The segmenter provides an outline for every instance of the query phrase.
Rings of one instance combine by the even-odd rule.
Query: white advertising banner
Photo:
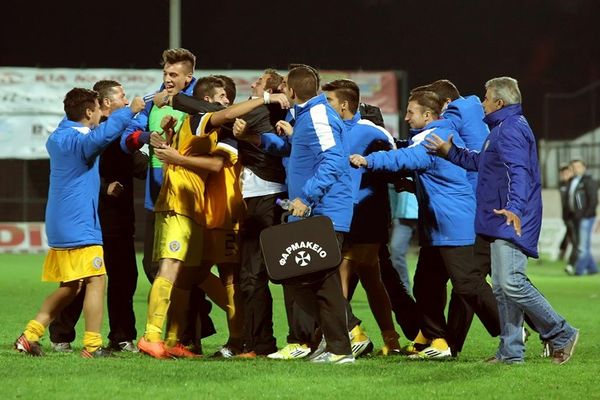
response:
[[[71,69],[61,68],[51,69],[12,67],[0,67],[0,158],[36,159],[47,158],[45,143],[48,136],[56,127],[64,115],[62,102],[66,93],[74,87],[82,87],[91,88],[96,81],[103,79],[117,80],[122,84],[129,98],[139,95],[144,95],[157,91],[162,83],[162,71],[158,69],[145,70],[131,69]],[[355,80],[361,89],[361,101],[381,107],[388,130],[397,137],[398,129],[398,114],[397,81],[393,71],[374,72],[322,71],[323,81],[341,78],[347,78]],[[251,85],[263,72],[259,70],[198,70],[194,75],[198,77],[216,74],[226,75],[233,78],[237,87],[237,101],[249,98]]]

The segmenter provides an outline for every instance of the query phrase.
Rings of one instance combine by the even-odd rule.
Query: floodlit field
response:
[[[574,358],[564,366],[553,366],[549,360],[540,358],[541,344],[533,335],[527,345],[527,357],[525,365],[512,366],[483,364],[482,360],[494,354],[498,340],[489,337],[479,322],[475,320],[464,349],[458,360],[440,362],[411,361],[402,357],[376,357],[362,358],[352,365],[315,365],[305,361],[247,360],[214,360],[207,357],[196,360],[163,361],[136,354],[121,354],[111,359],[80,359],[79,354],[83,324],[79,324],[74,354],[58,354],[51,351],[47,337],[41,340],[47,356],[34,358],[15,352],[11,345],[55,285],[40,282],[42,255],[0,255],[0,398],[56,399],[60,398],[147,399],[228,398],[232,399],[283,398],[336,398],[354,400],[378,398],[387,399],[581,399],[600,398],[600,277],[566,277],[559,263],[530,263],[529,275],[557,310],[582,332]],[[378,348],[382,342],[362,290],[357,290],[352,307]],[[215,306],[212,315],[219,333],[203,341],[205,354],[212,354],[227,339],[224,314]],[[273,286],[275,327],[279,345],[284,345],[287,329],[280,286]],[[141,270],[135,300],[138,334],[142,333],[149,285]],[[103,335],[108,333],[106,315]]]

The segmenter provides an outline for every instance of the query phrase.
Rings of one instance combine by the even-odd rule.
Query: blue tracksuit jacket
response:
[[[421,246],[459,246],[472,245],[474,241],[474,220],[475,200],[472,188],[468,181],[464,170],[444,159],[430,154],[423,144],[425,138],[433,132],[445,140],[453,133],[457,143],[464,144],[457,133],[453,130],[449,121],[440,119],[429,123],[424,129],[411,131],[412,137],[409,147],[396,150],[373,153],[365,157],[370,169],[391,171],[412,170],[416,172],[416,193],[419,209],[419,237]]]
[[[469,170],[478,171],[479,175],[476,193],[477,205],[475,224],[476,233],[509,241],[515,244],[528,256],[538,258],[537,246],[541,228],[542,211],[541,184],[535,137],[527,121],[523,115],[521,105],[514,103],[486,116],[485,121],[492,129],[480,153],[453,146],[448,155],[449,160]],[[493,209],[505,209],[514,213],[521,219],[522,235],[517,236],[512,225],[506,225],[506,217],[494,214]]]

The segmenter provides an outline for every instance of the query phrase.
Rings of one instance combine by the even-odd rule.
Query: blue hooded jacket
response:
[[[538,257],[537,246],[541,228],[542,211],[541,184],[535,137],[524,115],[520,104],[512,104],[487,115],[484,120],[492,129],[481,152],[477,152],[455,146],[452,147],[448,155],[450,161],[467,169],[480,172],[476,191],[477,205],[475,227],[476,233],[494,238],[504,239],[515,244],[527,255],[534,258]],[[506,217],[494,214],[493,209],[499,210],[505,209],[517,215],[521,219],[522,235],[517,236],[513,226],[506,224]]]
[[[485,116],[480,99],[476,96],[461,97],[460,97],[448,104],[447,108],[442,115],[443,118],[449,120],[452,124],[454,129],[458,132],[466,147],[470,150],[480,151],[489,133],[488,125],[483,121]],[[467,176],[472,185],[474,191],[476,190],[477,180],[477,172],[469,171]]]
[[[474,244],[474,218],[475,200],[472,188],[468,181],[464,170],[444,159],[430,154],[424,144],[425,137],[433,133],[446,140],[450,134],[454,134],[455,140],[459,143],[464,144],[460,138],[452,128],[450,122],[446,120],[437,120],[430,123],[423,129],[411,131],[412,137],[409,147],[396,150],[373,153],[365,157],[368,163],[367,169],[392,171],[409,170],[416,171],[416,194],[419,210],[419,240],[421,246],[465,246]]]
[[[351,223],[353,206],[352,185],[350,173],[348,145],[344,125],[335,110],[329,105],[323,93],[300,105],[294,107],[295,121],[293,135],[289,138],[282,138],[272,134],[261,134],[261,146],[266,151],[283,156],[290,154],[286,167],[289,199],[300,198],[304,204],[311,206],[313,215],[326,215],[332,220],[335,230],[341,232],[349,232]]]
[[[57,128],[49,137],[45,145],[50,156],[50,182],[46,214],[46,230],[49,246],[53,248],[71,248],[92,245],[103,245],[102,235],[98,213],[98,201],[100,189],[100,181],[98,161],[100,153],[119,137],[134,116],[129,106],[113,112],[107,120],[92,130],[66,118],[62,120]]]

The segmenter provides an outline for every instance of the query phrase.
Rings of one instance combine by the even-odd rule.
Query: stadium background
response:
[[[551,188],[556,185],[555,166],[573,157],[584,157],[597,179],[600,165],[598,130],[600,123],[600,23],[600,2],[591,0],[476,1],[355,0],[305,1],[298,2],[238,1],[227,2],[182,0],[181,45],[193,51],[198,56],[198,69],[213,70],[278,68],[284,70],[289,62],[304,62],[321,69],[338,70],[385,70],[406,72],[398,95],[401,101],[408,88],[444,77],[454,81],[463,94],[483,94],[483,83],[492,76],[509,75],[518,78],[524,97],[524,109],[540,143],[545,186]],[[59,2],[11,2],[5,5],[5,17],[0,27],[0,67],[77,68],[155,69],[158,79],[160,54],[169,44],[169,0],[123,1],[107,0],[97,4],[67,0]],[[48,160],[12,158],[0,159],[0,221],[42,221],[47,187]],[[25,132],[0,129],[0,146],[4,137],[23,137]],[[16,112],[12,110],[0,115],[1,122]],[[557,199],[552,198],[545,203],[553,209]],[[0,94],[0,105],[5,105],[8,99]],[[0,79],[0,90],[5,89],[6,82]],[[580,136],[597,129],[594,135]],[[144,190],[138,185],[138,196]]]

